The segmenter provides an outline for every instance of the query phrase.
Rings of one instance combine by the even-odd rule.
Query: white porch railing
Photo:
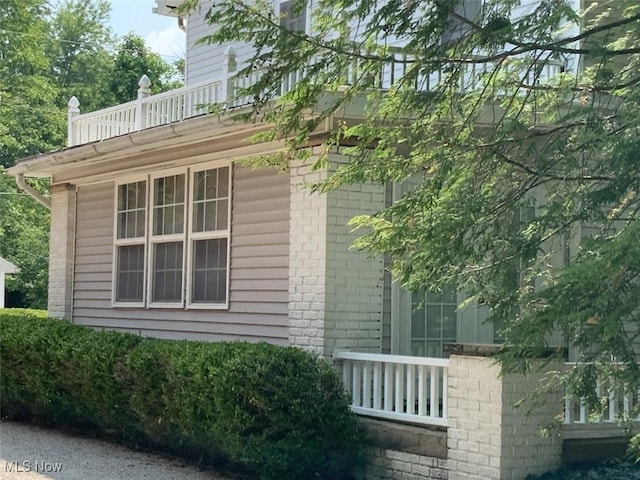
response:
[[[259,80],[261,72],[257,70],[248,75],[238,76],[236,72],[236,60],[234,51],[230,48],[226,51],[221,76],[207,81],[151,96],[149,78],[144,74],[140,80],[137,100],[89,113],[80,114],[78,98],[72,97],[69,102],[68,119],[68,146],[103,140],[148,128],[180,121],[206,113],[208,105],[219,104],[226,108],[250,104],[254,100],[247,96],[237,96],[238,92],[253,85]],[[392,49],[389,57],[372,77],[370,86],[387,90],[404,79],[415,62],[415,58],[399,49]],[[469,63],[465,68],[458,87],[462,90],[478,88],[481,83],[481,78],[496,66],[492,63]],[[544,82],[562,71],[561,64],[546,62],[532,67],[527,82]],[[430,91],[444,80],[441,71],[426,75],[422,74],[412,77],[411,87],[421,91]],[[290,91],[305,73],[301,70],[289,74],[279,87],[280,95]],[[353,82],[353,70],[346,73],[345,83]]]
[[[222,102],[226,100],[224,89],[225,82],[220,78],[196,84],[155,95],[150,95],[150,81],[145,74],[139,82],[138,99],[134,101],[108,108],[84,114],[79,114],[79,101],[73,96],[69,102],[68,127],[68,146],[72,146],[105,139],[153,127],[187,119],[205,113],[208,105]]]
[[[342,361],[342,371],[343,381],[352,398],[352,410],[361,415],[393,420],[446,427],[448,425],[447,412],[448,359],[348,352],[335,352],[334,359]]]
[[[629,418],[630,413],[634,407],[640,402],[640,391],[635,395],[628,393],[623,394],[618,387],[612,386],[612,382],[606,380],[598,382],[595,394],[606,402],[604,414],[597,414],[594,412],[590,412],[585,399],[566,396],[564,410],[564,425],[570,425],[603,424],[607,423],[612,424],[619,422],[621,417],[625,417],[634,422],[640,422],[640,414],[633,418]],[[566,367],[571,368],[577,365],[576,363],[567,363]]]

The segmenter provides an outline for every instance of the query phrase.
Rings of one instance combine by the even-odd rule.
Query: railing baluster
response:
[[[444,419],[448,418],[448,368],[444,367],[441,367],[442,377],[443,382],[442,385],[442,418]]]
[[[393,364],[389,363],[385,363],[384,366],[384,410],[391,411],[393,407],[392,385],[393,379]]]
[[[430,369],[430,392],[429,399],[430,401],[429,416],[433,417],[437,416],[438,408],[437,383],[439,379],[438,378],[436,367],[432,366]]]
[[[419,368],[418,391],[418,414],[422,416],[427,416],[427,404],[426,387],[427,367],[424,365],[420,365]]]
[[[416,380],[415,373],[415,366],[410,364],[407,365],[406,380],[406,400],[407,404],[406,408],[406,412],[410,414],[415,414],[415,384]]]
[[[361,405],[365,408],[371,408],[371,366],[370,362],[364,362],[363,365],[363,380],[362,378],[363,386],[363,405]]]
[[[373,408],[379,410],[382,406],[382,366],[381,362],[374,362],[373,373]]]
[[[353,362],[352,377],[352,391],[353,403],[357,406],[361,406],[361,383],[360,366],[357,362]]]
[[[404,388],[404,365],[400,364],[396,364],[395,373],[396,377],[395,380],[395,412],[403,412]]]

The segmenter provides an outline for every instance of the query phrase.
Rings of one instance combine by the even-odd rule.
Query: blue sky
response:
[[[150,48],[161,55],[167,60],[171,61],[184,56],[185,33],[180,30],[177,25],[177,18],[167,17],[152,13],[155,4],[154,0],[110,0],[112,8],[110,25],[115,33],[120,36],[132,31],[143,37]]]

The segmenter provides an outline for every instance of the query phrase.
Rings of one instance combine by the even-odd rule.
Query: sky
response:
[[[185,51],[185,33],[178,28],[176,18],[163,16],[153,13],[152,10],[155,5],[154,0],[110,0],[112,8],[110,25],[116,35],[122,36],[132,31],[144,38],[148,46],[155,52],[163,56],[170,63],[178,58],[183,58]]]

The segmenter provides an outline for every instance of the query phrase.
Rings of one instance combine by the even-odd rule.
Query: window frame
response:
[[[189,180],[188,168],[180,168],[178,169],[170,169],[154,173],[149,175],[149,198],[147,214],[148,215],[147,232],[148,241],[147,245],[146,266],[147,285],[146,298],[148,308],[176,308],[183,309],[185,304],[185,267],[186,256],[187,228],[187,223],[186,218],[188,214],[189,204],[188,198]],[[184,175],[184,187],[183,204],[184,206],[182,228],[182,233],[164,234],[153,234],[154,218],[154,209],[155,179]],[[175,302],[157,301],[153,301],[154,253],[154,246],[158,244],[172,243],[174,242],[182,242],[182,272],[181,277],[180,300]]]
[[[188,244],[186,249],[187,253],[186,278],[187,279],[185,296],[187,309],[225,310],[229,308],[230,298],[230,291],[229,287],[230,283],[231,258],[230,254],[231,250],[231,221],[232,199],[232,183],[233,169],[231,163],[225,165],[211,166],[198,166],[198,168],[191,168],[189,174],[189,196],[188,229],[187,240]],[[221,239],[224,238],[227,240],[226,263],[225,302],[217,303],[210,303],[192,302],[193,283],[192,279],[193,271],[194,242],[200,240]],[[227,217],[227,228],[223,231],[197,232],[192,231],[194,223],[195,207],[195,175],[200,172],[204,172],[209,170],[225,168],[228,167],[227,202],[228,200]]]
[[[148,243],[148,231],[147,224],[148,220],[149,190],[148,175],[138,175],[136,176],[123,178],[115,182],[114,188],[113,235],[112,282],[111,294],[112,306],[116,307],[133,308],[144,308],[146,304]],[[118,208],[119,192],[120,186],[125,185],[142,182],[146,182],[144,195],[145,199],[145,220],[144,225],[145,229],[143,237],[126,238],[118,239],[118,216],[119,212]],[[142,301],[138,302],[130,302],[118,301],[117,297],[118,285],[118,269],[119,247],[141,245],[143,246],[143,284],[142,288],[143,296]]]
[[[231,255],[233,184],[233,162],[226,160],[168,169],[140,175],[123,176],[115,181],[113,203],[114,207],[113,218],[113,229],[111,305],[116,308],[130,308],[188,310],[228,310],[230,306]],[[218,303],[191,302],[193,266],[192,256],[195,252],[194,241],[201,240],[216,239],[223,238],[227,239],[225,301]],[[194,177],[199,172],[219,169],[228,168],[228,183],[227,230],[204,232],[192,232],[194,214],[195,184]],[[153,227],[155,179],[184,174],[185,181],[183,233],[153,235]],[[155,245],[175,241],[181,241],[183,245],[182,258],[182,277],[181,300],[177,302],[152,302],[153,286],[153,253]],[[145,231],[143,237],[118,239],[118,191],[120,186],[145,181]],[[127,302],[117,301],[118,259],[119,247],[129,245],[142,245],[144,257],[143,298],[142,302]]]

